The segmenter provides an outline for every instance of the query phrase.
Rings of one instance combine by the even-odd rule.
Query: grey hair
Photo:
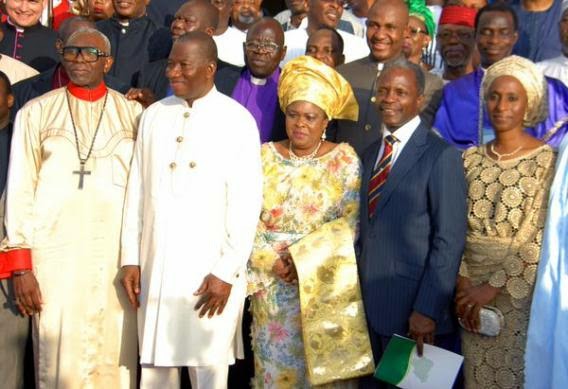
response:
[[[419,95],[423,95],[425,90],[425,77],[424,72],[419,65],[411,62],[404,58],[400,57],[396,59],[385,63],[384,67],[379,76],[386,74],[389,70],[396,69],[403,69],[412,71],[414,73],[417,84],[417,87]]]
[[[66,44],[71,41],[75,38],[80,35],[89,34],[93,34],[98,36],[103,40],[104,44],[104,48],[105,54],[111,54],[111,45],[109,40],[105,34],[94,28],[88,28],[80,28],[72,34],[69,37],[64,44],[64,45],[68,45]]]

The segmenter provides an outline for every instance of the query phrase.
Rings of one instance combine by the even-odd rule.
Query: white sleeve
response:
[[[143,178],[144,158],[144,138],[146,134],[147,111],[142,116],[135,145],[134,154],[129,174],[123,216],[123,220],[121,240],[121,266],[140,265],[140,246],[143,227],[144,199],[144,182]]]
[[[239,136],[234,138],[232,146],[235,151],[231,164],[227,167],[226,194],[225,234],[222,246],[221,259],[217,262],[212,271],[215,276],[228,283],[233,283],[239,271],[245,267],[251,252],[262,203],[262,170],[260,154],[260,145],[257,126],[253,118],[247,113],[243,120],[239,121],[242,125],[242,129],[234,132]]]

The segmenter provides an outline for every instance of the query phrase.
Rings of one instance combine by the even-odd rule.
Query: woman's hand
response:
[[[501,290],[486,283],[476,286],[472,286],[469,279],[458,281],[458,287],[456,295],[456,312],[462,323],[467,330],[473,332],[478,332],[480,325],[480,319],[479,312],[483,306],[488,304],[496,298],[496,297]]]
[[[273,273],[278,277],[288,283],[294,283],[297,279],[297,274],[296,269],[290,256],[288,252],[286,252],[281,254],[279,258],[275,262],[272,268]]]

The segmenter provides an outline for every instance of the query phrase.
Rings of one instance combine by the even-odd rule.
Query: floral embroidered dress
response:
[[[554,151],[546,144],[518,158],[497,162],[486,155],[485,146],[468,149],[464,154],[464,162],[468,187],[468,233],[460,275],[470,278],[474,285],[486,283],[501,289],[495,300],[489,304],[499,309],[504,314],[504,325],[498,337],[488,337],[463,331],[462,342],[466,388],[522,388],[524,380],[524,354],[531,303],[547,209],[547,201],[556,159]]]
[[[326,223],[341,217],[347,218],[355,233],[359,214],[360,163],[355,151],[345,143],[340,144],[324,156],[307,161],[297,162],[286,159],[278,153],[273,143],[268,143],[262,146],[262,156],[264,176],[264,192],[263,209],[257,231],[254,248],[248,265],[249,289],[251,295],[251,310],[253,319],[251,332],[255,363],[254,388],[310,388],[306,375],[301,327],[299,294],[297,284],[289,284],[276,277],[272,271],[272,266],[286,247]]]

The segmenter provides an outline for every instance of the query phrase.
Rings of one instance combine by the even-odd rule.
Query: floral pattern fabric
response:
[[[307,382],[301,326],[299,293],[297,284],[289,284],[277,278],[272,272],[272,266],[282,253],[287,252],[286,247],[326,223],[344,216],[356,232],[359,210],[359,190],[361,182],[360,162],[354,150],[348,144],[340,144],[324,156],[308,161],[296,162],[286,159],[278,153],[273,143],[266,143],[262,149],[262,156],[264,176],[264,194],[263,207],[253,250],[248,266],[249,287],[253,320],[251,329],[252,343],[255,360],[255,376],[252,383],[254,388],[308,388],[312,386]]]

